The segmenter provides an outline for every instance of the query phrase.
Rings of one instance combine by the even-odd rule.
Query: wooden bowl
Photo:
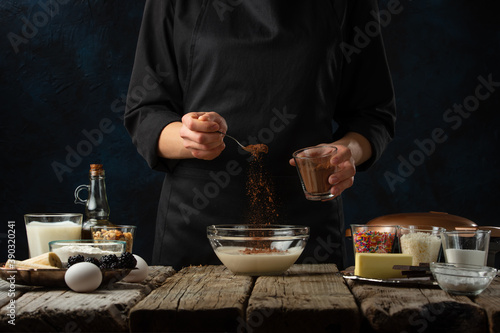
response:
[[[477,229],[478,225],[472,221],[466,218],[442,212],[436,212],[432,211],[430,212],[400,213],[381,216],[373,219],[367,222],[367,225],[394,226],[394,225],[403,226],[415,225],[422,226],[427,226],[440,227],[449,230],[458,230]],[[351,232],[350,228],[346,228],[346,237],[351,237]]]
[[[427,213],[424,212],[420,213],[408,213],[392,214],[378,217],[367,222],[367,224],[384,225],[393,225],[406,226],[410,225],[429,226],[441,227],[447,230],[456,230],[456,228],[471,228],[475,229],[478,227],[476,223],[466,218],[442,212],[436,212],[432,211]]]

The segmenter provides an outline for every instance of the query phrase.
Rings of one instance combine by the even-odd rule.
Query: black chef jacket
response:
[[[265,169],[272,177],[277,208],[275,223],[310,226],[310,239],[298,263],[335,263],[342,268],[344,263],[343,214],[341,197],[325,202],[313,202],[305,199],[296,170],[287,163],[294,150],[305,147],[334,141],[350,131],[360,133],[371,142],[373,157],[357,169],[362,170],[374,163],[393,136],[395,115],[393,90],[382,41],[377,25],[377,6],[375,0],[317,0],[313,1],[293,0],[148,0],[146,4],[130,85],[125,116],[125,125],[139,151],[151,168],[165,172],[165,176],[157,216],[153,263],[179,267],[202,264],[220,264],[207,240],[206,227],[213,224],[248,223],[251,213],[245,187],[250,156],[226,139],[226,148],[219,157],[210,161],[194,159],[170,160],[157,157],[157,142],[162,129],[171,122],[180,121],[183,114],[190,112],[215,111],[226,119],[229,133],[246,144],[265,143],[270,150],[264,160]]]

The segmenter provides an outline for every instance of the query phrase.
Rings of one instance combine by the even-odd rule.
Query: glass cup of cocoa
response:
[[[331,159],[337,152],[337,148],[333,146],[325,145],[321,146],[308,147],[298,150],[293,153],[293,158],[294,158],[301,183],[306,199],[316,201],[326,200],[331,198],[335,195],[329,192],[332,186],[328,181],[329,176],[336,171],[336,167],[331,164]]]

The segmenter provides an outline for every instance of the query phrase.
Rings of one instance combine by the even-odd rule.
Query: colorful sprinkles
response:
[[[392,248],[394,241],[395,234],[388,232],[382,232],[370,230],[366,231],[362,231],[354,233],[353,238],[355,248],[355,252],[368,253],[388,253],[392,252]]]

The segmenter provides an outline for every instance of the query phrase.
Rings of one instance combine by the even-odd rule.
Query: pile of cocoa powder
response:
[[[250,152],[251,153],[254,158],[262,153],[268,153],[268,146],[264,144],[252,144],[254,145],[249,145],[245,147],[245,150]]]
[[[246,248],[246,249],[241,251],[241,253],[246,254],[251,254],[270,253],[278,253],[283,252],[283,251],[273,248],[261,248],[263,247],[258,248],[254,247],[255,248]]]

